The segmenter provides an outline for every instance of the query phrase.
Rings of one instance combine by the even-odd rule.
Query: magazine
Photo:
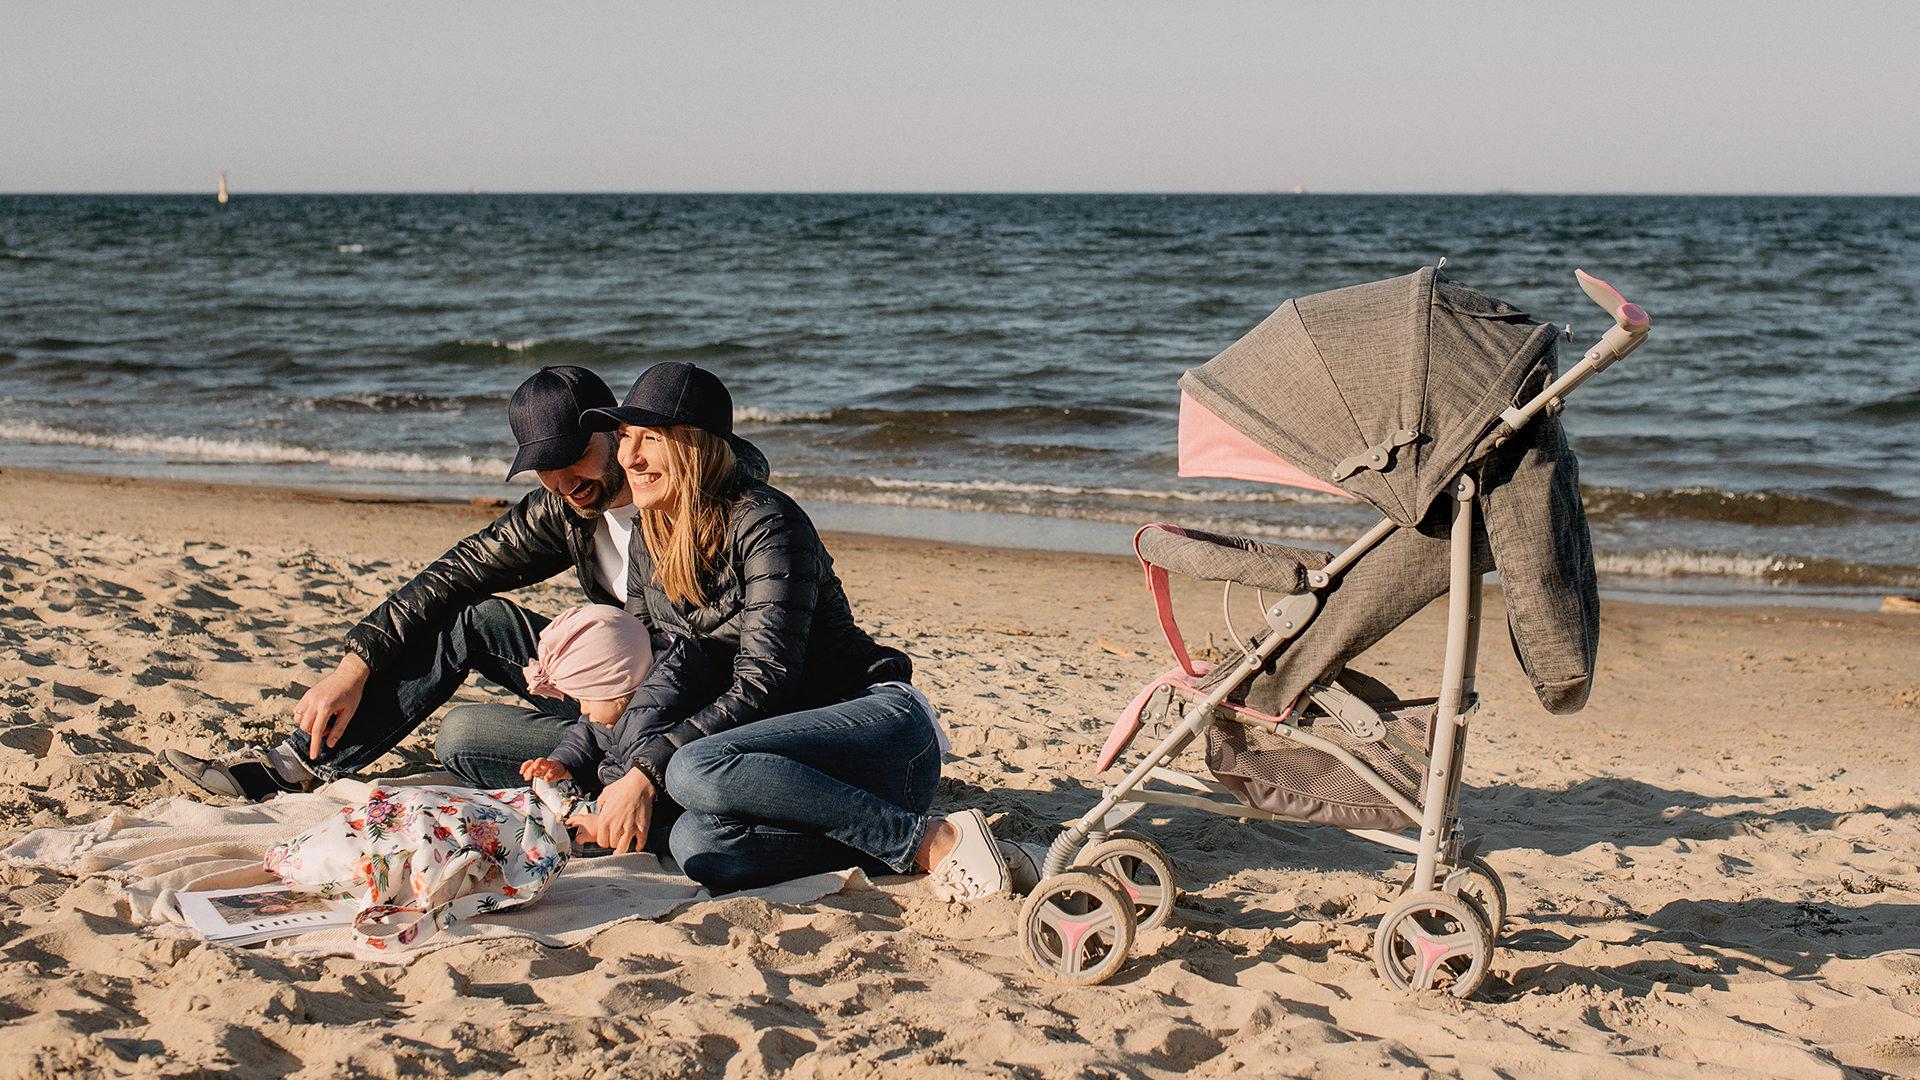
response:
[[[348,900],[328,900],[314,895],[295,892],[288,885],[278,884],[233,889],[176,893],[176,901],[191,926],[210,941],[234,945],[244,945],[351,924],[357,906]]]

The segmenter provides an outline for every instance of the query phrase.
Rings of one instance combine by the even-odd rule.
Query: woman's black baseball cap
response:
[[[587,409],[580,417],[581,426],[589,431],[613,430],[624,424],[645,427],[693,426],[726,439],[740,464],[747,473],[763,480],[768,472],[766,457],[753,443],[733,433],[733,411],[731,395],[717,375],[689,362],[671,361],[653,364],[636,380],[622,405]]]
[[[586,409],[580,417],[581,426],[590,431],[613,430],[622,424],[646,427],[693,426],[728,439],[733,433],[733,407],[730,393],[716,375],[689,362],[671,361],[653,364],[640,375],[620,405]]]

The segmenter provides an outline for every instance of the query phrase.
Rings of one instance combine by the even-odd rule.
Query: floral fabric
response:
[[[432,786],[385,788],[375,785],[366,804],[347,807],[301,836],[266,851],[264,868],[297,889],[332,899],[351,899],[363,905],[352,926],[356,936],[373,948],[409,948],[462,918],[524,905],[539,897],[563,868],[572,850],[566,822],[584,802],[541,780],[529,788],[490,790]]]

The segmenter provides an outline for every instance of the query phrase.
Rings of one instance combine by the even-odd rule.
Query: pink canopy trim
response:
[[[1211,411],[1183,392],[1180,401],[1179,424],[1179,477],[1218,477],[1277,484],[1351,498],[1350,494],[1331,483],[1311,475],[1263,447],[1233,428]]]

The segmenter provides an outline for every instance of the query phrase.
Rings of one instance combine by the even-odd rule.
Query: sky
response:
[[[223,169],[237,191],[1164,191],[1916,193],[1920,185],[1920,3],[1664,3],[1138,2],[493,3],[171,2],[61,4],[0,0],[0,191],[207,191]]]

